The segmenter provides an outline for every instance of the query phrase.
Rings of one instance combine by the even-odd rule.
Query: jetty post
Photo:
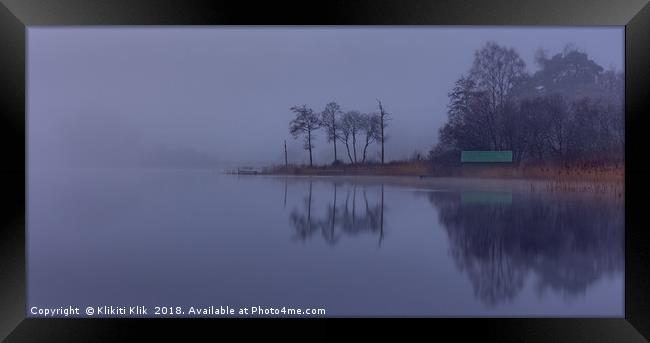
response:
[[[285,163],[285,168],[288,168],[288,160],[287,153],[286,140],[284,140],[284,147]]]

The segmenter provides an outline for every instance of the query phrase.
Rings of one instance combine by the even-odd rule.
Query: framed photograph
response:
[[[393,327],[381,320],[395,318],[408,329],[467,339],[524,342],[646,342],[650,336],[650,255],[644,199],[648,191],[645,135],[650,94],[650,5],[644,0],[522,2],[344,1],[314,2],[52,1],[3,0],[0,7],[1,163],[3,198],[0,247],[0,336],[7,341],[112,341],[150,339],[149,332],[186,337],[188,332],[251,334],[266,332],[249,326],[290,331],[298,327],[337,339],[333,326],[348,325],[364,337]]]

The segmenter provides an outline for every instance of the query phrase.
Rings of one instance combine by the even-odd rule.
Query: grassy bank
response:
[[[526,166],[485,165],[459,166],[451,168],[434,168],[431,163],[423,162],[402,162],[383,165],[376,164],[368,165],[347,165],[310,167],[306,166],[297,166],[265,168],[262,174],[274,175],[335,176],[342,182],[348,181],[358,183],[389,183],[402,186],[431,188],[460,187],[475,189],[509,190],[539,193],[562,193],[580,195],[601,196],[611,199],[624,199],[624,166],[620,164],[604,164],[600,165],[588,164],[565,166],[550,165]],[[366,178],[359,178],[359,176],[371,176]]]
[[[292,165],[286,166],[276,166],[264,169],[263,174],[294,175],[354,175],[442,177],[494,178],[499,179],[537,179],[554,181],[558,182],[573,181],[608,182],[622,182],[624,177],[624,164],[602,164],[588,163],[569,165],[529,165],[525,166],[503,165],[489,165],[471,164],[448,167],[439,167],[428,161],[416,161],[414,162],[393,162],[385,164],[344,164],[309,167]]]
[[[475,166],[473,165],[460,167],[443,174],[447,174],[451,176],[493,178],[530,179],[536,179],[560,181],[580,181],[603,182],[622,182],[624,178],[624,166],[621,164],[576,164],[563,166],[553,165],[534,165],[518,167],[512,166]]]
[[[412,176],[431,175],[432,171],[431,164],[426,162],[393,162],[382,165],[378,163],[338,164],[334,165],[314,166],[314,167],[294,165],[284,166],[276,166],[264,169],[262,173],[269,174],[294,175],[360,175],[383,176]]]

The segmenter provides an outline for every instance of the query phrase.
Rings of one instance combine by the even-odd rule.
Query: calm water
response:
[[[30,173],[28,189],[28,308],[70,306],[89,306],[213,306],[281,308],[325,308],[328,316],[622,316],[624,299],[623,201],[591,196],[544,194],[493,187],[488,190],[473,186],[402,186],[381,178],[340,179],[333,177],[279,177],[226,175],[205,171],[160,171],[97,170],[93,171]]]

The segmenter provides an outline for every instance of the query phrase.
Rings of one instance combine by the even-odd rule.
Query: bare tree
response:
[[[526,76],[525,63],[514,49],[501,46],[493,42],[488,42],[483,48],[476,52],[470,75],[476,86],[478,91],[484,92],[487,97],[488,107],[486,113],[486,129],[490,137],[492,150],[501,148],[502,142],[500,142],[497,127],[498,115],[516,84]]]
[[[362,163],[364,163],[366,159],[367,153],[367,149],[369,145],[380,139],[381,124],[381,119],[379,114],[375,113],[371,113],[363,115],[362,127],[362,131],[365,135],[365,141],[363,151]]]
[[[386,112],[380,100],[376,99],[377,100],[380,112],[380,137],[379,137],[381,145],[381,164],[384,164],[384,144],[387,138],[385,134],[385,128],[388,126],[387,121],[390,120],[390,116],[388,112]]]
[[[362,129],[362,125],[363,121],[361,113],[358,111],[347,111],[343,116],[341,123],[341,129],[344,142],[348,151],[348,155],[352,163],[357,163],[357,157],[356,140],[358,136]],[[349,142],[349,138],[352,138],[352,144],[353,156],[350,155]]]
[[[525,63],[514,49],[501,46],[493,42],[488,42],[482,49],[476,52],[470,75],[480,90],[487,92],[489,96],[491,109],[494,110],[505,101],[513,88],[526,74],[525,67]]]
[[[339,138],[339,121],[338,117],[342,114],[340,107],[336,102],[329,102],[325,107],[325,108],[321,114],[321,126],[326,129],[327,138],[328,142],[332,142],[334,151],[334,162],[338,161],[337,160],[337,147],[336,143]]]
[[[350,150],[350,139],[352,135],[352,127],[347,125],[348,121],[344,120],[345,118],[345,114],[342,119],[341,119],[339,135],[339,140],[345,145],[347,154],[349,159],[350,163],[354,163]]]
[[[309,151],[309,155],[310,167],[313,166],[312,151],[314,147],[313,140],[315,137],[315,132],[320,126],[320,121],[318,117],[311,108],[309,108],[305,105],[300,106],[294,106],[289,109],[297,115],[290,123],[289,130],[296,140],[299,136],[303,136],[304,143],[303,148]]]

